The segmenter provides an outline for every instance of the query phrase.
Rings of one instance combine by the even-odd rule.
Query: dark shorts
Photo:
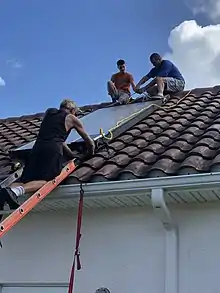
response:
[[[129,94],[131,93],[127,92],[121,90],[117,90],[116,95],[113,97],[121,103],[121,104],[126,103],[128,103],[131,95]]]
[[[21,177],[19,181],[25,183],[32,181],[39,180],[49,181],[53,179],[60,174],[63,166],[63,148],[61,143],[55,143],[47,142],[43,143],[35,144],[31,152],[28,160],[25,166]]]

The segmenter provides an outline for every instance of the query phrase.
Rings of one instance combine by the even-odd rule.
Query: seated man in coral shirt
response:
[[[179,70],[171,61],[167,60],[163,60],[161,56],[157,53],[153,53],[150,57],[150,60],[154,67],[150,71],[150,72],[139,81],[136,87],[136,93],[143,94],[147,97],[156,95],[163,98],[164,91],[169,92],[180,92],[184,90],[185,85],[185,81],[182,75]],[[145,86],[141,88],[139,87],[146,82],[153,77],[153,79],[150,83]]]
[[[131,85],[134,91],[136,89],[133,76],[129,73],[126,72],[126,68],[125,61],[123,60],[118,60],[117,62],[117,66],[119,70],[119,72],[115,74],[112,75],[111,80],[112,81],[108,81],[107,87],[108,89],[108,93],[111,97],[113,102],[117,101],[121,104],[126,104],[128,103],[131,96],[130,89]]]

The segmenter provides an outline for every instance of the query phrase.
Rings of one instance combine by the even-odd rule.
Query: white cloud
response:
[[[19,61],[15,59],[8,59],[6,62],[8,65],[15,69],[21,69],[23,66],[23,64]]]
[[[210,19],[216,23],[218,23],[220,19],[220,0],[185,0],[185,2],[188,7],[194,14],[195,15],[200,14],[204,14],[210,18]]]
[[[211,25],[204,27],[199,26],[194,20],[191,21],[185,21],[171,31],[168,42],[172,52],[165,54],[164,58],[171,60],[176,64],[186,79],[186,88],[205,87],[219,85],[220,83],[220,25]]]
[[[3,78],[0,77],[0,86],[5,86],[6,84]]]

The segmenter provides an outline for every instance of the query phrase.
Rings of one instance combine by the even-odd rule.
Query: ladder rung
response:
[[[0,211],[0,215],[5,215],[10,214],[16,210],[2,210],[4,211]]]
[[[23,171],[23,167],[21,167],[13,173],[11,174],[5,179],[0,183],[0,185],[2,188],[7,187],[9,186],[21,177]]]
[[[73,161],[69,162],[62,170],[60,174],[54,179],[48,182],[42,187],[37,191],[22,204],[14,211],[0,223],[0,238],[4,235],[15,225],[28,213],[39,203],[53,190],[67,177],[75,170],[76,166],[73,159]]]

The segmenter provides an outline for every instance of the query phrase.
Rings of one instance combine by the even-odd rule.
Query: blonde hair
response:
[[[77,110],[77,106],[75,102],[69,99],[65,99],[61,102],[60,107],[60,109],[64,108],[65,109],[73,109]]]

